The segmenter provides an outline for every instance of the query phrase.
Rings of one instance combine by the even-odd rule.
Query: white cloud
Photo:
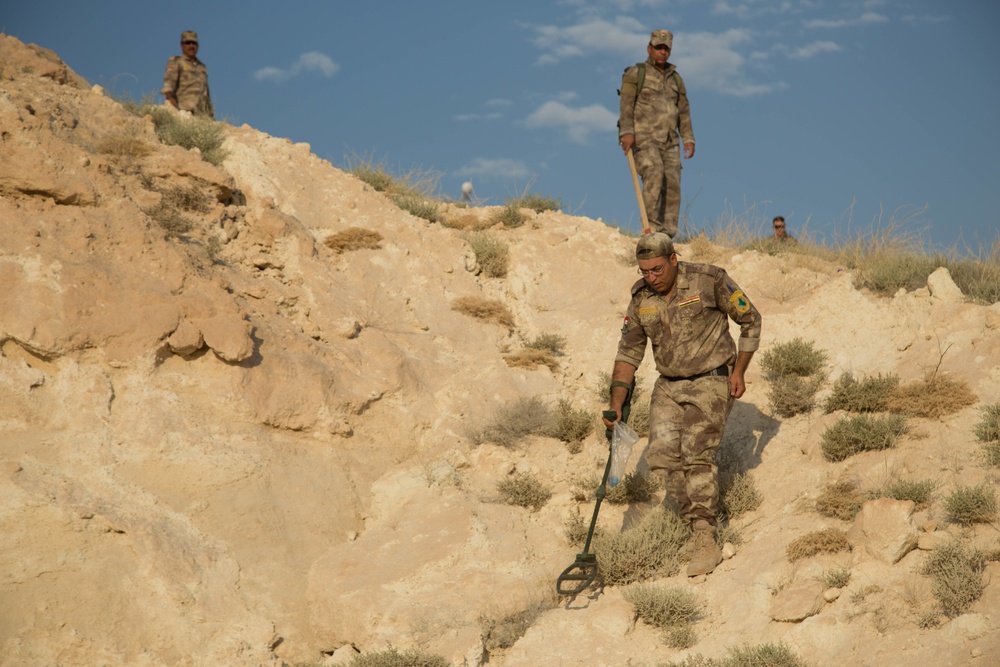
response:
[[[543,52],[537,62],[541,64],[552,64],[568,58],[579,57],[596,51],[626,54],[642,54],[649,37],[647,27],[635,19],[628,17],[619,17],[613,23],[603,19],[587,19],[574,25],[563,27],[549,25],[543,26],[529,26],[535,32],[534,45]]]
[[[610,132],[615,129],[618,116],[601,105],[597,104],[574,109],[558,101],[548,101],[529,115],[524,122],[528,128],[556,128],[565,131],[572,141],[582,144],[586,143],[591,132]]]
[[[909,23],[929,23],[934,24],[946,22],[952,19],[947,15],[935,16],[925,15],[921,16],[913,15],[906,15],[902,17],[902,21]]]
[[[458,121],[494,120],[502,118],[502,114],[494,112],[495,113],[479,114],[478,113],[462,114],[457,115],[453,118]]]
[[[466,177],[474,177],[516,179],[526,179],[530,174],[528,167],[520,160],[501,158],[491,158],[477,157],[470,162],[458,168],[456,174]]]
[[[678,69],[688,87],[706,88],[720,93],[745,97],[786,89],[785,83],[752,83],[746,75],[746,59],[736,49],[752,41],[752,33],[745,29],[731,29],[721,33],[686,33],[675,37],[675,52]]]
[[[511,100],[500,98],[489,99],[484,105],[491,108],[504,107],[508,107],[512,104]]]
[[[811,44],[795,49],[788,54],[790,59],[807,59],[822,53],[837,52],[841,51],[841,47],[835,43],[830,41],[818,41]]]
[[[868,25],[887,22],[889,20],[887,16],[872,12],[865,12],[859,18],[829,20],[831,19],[817,19],[803,22],[806,28],[835,29],[859,25]]]
[[[328,78],[339,72],[340,66],[324,53],[316,51],[309,51],[301,54],[297,60],[287,70],[271,66],[257,70],[254,74],[256,80],[268,80],[278,82],[284,81],[297,76],[305,72],[316,72]]]

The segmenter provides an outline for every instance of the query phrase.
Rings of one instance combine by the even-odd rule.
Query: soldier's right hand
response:
[[[609,418],[602,413],[602,420],[604,424],[607,429],[613,429],[616,422],[620,420],[621,416],[621,410],[621,408],[613,409],[616,415],[615,419],[613,421],[608,419]],[[606,412],[612,412],[610,410]]]
[[[635,138],[634,134],[626,134],[622,136],[620,142],[623,149],[623,153],[627,155],[632,148],[634,144],[634,140]]]

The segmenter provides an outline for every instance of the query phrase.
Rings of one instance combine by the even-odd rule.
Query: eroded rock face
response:
[[[885,498],[865,502],[855,519],[854,524],[846,535],[854,551],[888,563],[895,563],[917,546],[918,530],[913,519],[914,503],[910,501],[899,501]]]

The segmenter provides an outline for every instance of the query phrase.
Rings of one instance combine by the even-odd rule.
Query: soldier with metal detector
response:
[[[654,384],[650,406],[650,436],[646,458],[651,470],[665,477],[667,491],[676,503],[680,517],[691,524],[695,546],[687,570],[688,577],[711,572],[722,559],[715,540],[718,502],[718,471],[715,458],[733,402],[746,392],[744,374],[760,341],[761,315],[724,269],[712,265],[679,262],[670,236],[662,233],[645,234],[637,243],[636,256],[642,277],[632,287],[612,376],[610,410],[604,413],[604,426],[612,428],[631,392],[636,371],[644,357],[647,339],[652,343],[653,358],[660,376]],[[729,318],[742,327],[737,345],[729,333]]]

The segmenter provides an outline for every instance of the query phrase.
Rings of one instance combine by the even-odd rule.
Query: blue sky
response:
[[[0,31],[56,51],[77,73],[117,94],[136,97],[159,89],[166,58],[179,52],[179,32],[198,30],[218,116],[282,137],[310,143],[315,153],[343,168],[352,155],[383,162],[395,173],[418,167],[441,171],[441,194],[458,199],[462,181],[472,180],[477,197],[493,205],[525,190],[562,198],[565,211],[639,230],[638,211],[626,161],[617,145],[617,90],[623,68],[644,58],[650,29],[667,27],[675,36],[672,59],[687,82],[697,143],[695,158],[684,161],[682,192],[690,231],[713,226],[722,215],[751,207],[762,221],[784,214],[794,234],[804,226],[817,235],[843,234],[895,216],[928,231],[930,245],[943,249],[961,242],[976,249],[999,238],[1000,216],[1000,4],[992,0],[865,0],[841,2],[810,0],[592,0],[477,2],[436,1],[220,2],[48,2],[4,0]]]

